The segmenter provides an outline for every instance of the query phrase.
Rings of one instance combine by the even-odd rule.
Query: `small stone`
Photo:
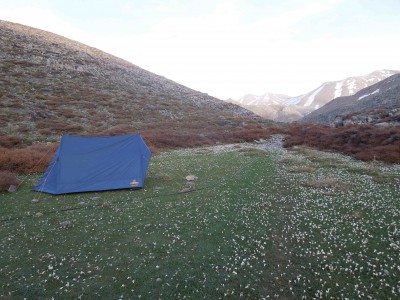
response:
[[[62,221],[64,222],[60,222],[59,224],[62,229],[64,229],[72,227],[72,222],[70,221]]]
[[[32,198],[31,203],[38,203],[39,201],[39,199],[33,199]]]
[[[184,178],[188,181],[193,181],[197,179],[198,179],[198,177],[194,175],[189,175]]]
[[[386,122],[382,122],[380,123],[376,123],[375,126],[379,128],[387,128],[392,126],[390,123]]]
[[[102,206],[104,208],[111,208],[112,206],[112,202],[108,201],[107,201],[103,203]]]
[[[157,282],[162,282],[162,279],[161,278],[157,278],[156,281]]]
[[[43,215],[43,213],[41,212],[37,212],[35,215],[35,217],[42,217]]]
[[[195,183],[191,181],[187,181],[185,185],[185,189],[186,188],[193,190],[195,189]]]
[[[82,201],[77,204],[80,206],[86,206],[86,203],[83,201]]]
[[[18,187],[14,185],[10,185],[8,189],[8,192],[15,192],[17,188]]]

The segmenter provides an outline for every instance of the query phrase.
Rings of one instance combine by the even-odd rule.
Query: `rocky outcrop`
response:
[[[400,127],[400,107],[396,108],[384,110],[380,108],[374,110],[364,111],[343,116],[337,116],[334,120],[330,125],[335,126],[333,127],[338,127],[357,124],[369,124],[384,128],[389,127]]]

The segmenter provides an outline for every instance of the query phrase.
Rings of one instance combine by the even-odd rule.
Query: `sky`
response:
[[[83,43],[124,59],[140,67],[194,89],[222,99],[238,99],[246,94],[260,95],[268,92],[296,96],[309,92],[325,82],[339,80],[352,76],[364,75],[379,69],[400,70],[400,0],[198,0],[0,0],[0,19],[34,27],[52,32]]]

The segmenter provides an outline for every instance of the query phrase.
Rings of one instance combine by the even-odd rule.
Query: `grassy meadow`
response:
[[[292,150],[264,149],[258,144],[231,145],[173,151],[159,154],[152,158],[144,189],[133,191],[125,190],[53,196],[30,191],[40,175],[27,176],[17,192],[0,194],[0,299],[152,299],[252,299],[267,298],[290,299],[399,299],[400,293],[400,165],[388,165],[376,162],[361,162],[338,154],[321,152],[299,147]],[[185,177],[191,173],[198,177],[190,192],[181,192],[185,185]],[[32,203],[31,199],[38,199],[39,203]]]

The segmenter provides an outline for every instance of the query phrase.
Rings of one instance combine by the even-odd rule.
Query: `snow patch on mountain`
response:
[[[341,96],[342,95],[343,85],[343,81],[340,81],[336,83],[334,97],[336,98]]]
[[[323,84],[323,85],[313,92],[308,98],[305,104],[304,103],[304,107],[305,105],[306,107],[312,105],[314,101],[317,94],[324,88],[325,84]]]
[[[349,79],[348,86],[349,95],[350,94],[354,94],[356,90],[357,87],[356,82],[356,81],[353,77],[350,81]]]
[[[265,105],[269,105],[273,104],[280,105],[285,99],[289,98],[289,96],[280,94],[268,93],[260,95],[247,94],[238,100],[237,101],[238,104],[243,105],[250,106],[261,105],[259,106]]]
[[[282,104],[285,106],[294,106],[298,104],[299,104],[299,102],[303,99],[304,95],[300,95],[300,96],[290,98],[285,100]]]
[[[379,87],[378,89],[373,92],[359,97],[358,100],[362,100],[362,99],[374,94],[381,92],[380,91]]]

